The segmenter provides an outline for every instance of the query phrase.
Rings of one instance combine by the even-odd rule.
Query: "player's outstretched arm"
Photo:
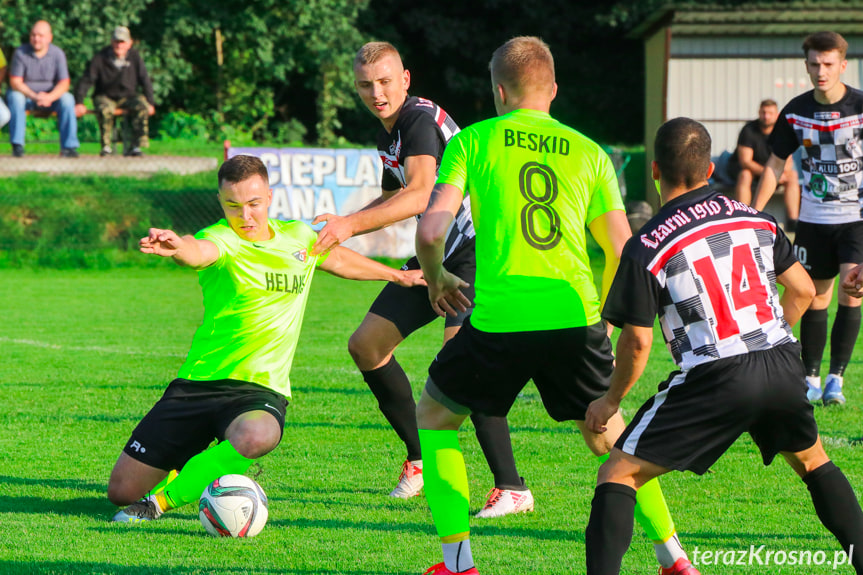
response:
[[[863,264],[860,264],[850,270],[842,280],[841,287],[848,296],[858,298],[863,297]]]
[[[604,306],[608,292],[611,286],[619,264],[622,251],[626,242],[631,236],[631,228],[623,210],[612,210],[597,217],[588,224],[588,228],[592,235],[603,251],[605,256],[605,265],[602,279],[600,309]]]
[[[426,286],[426,282],[423,278],[421,270],[406,270],[394,269],[363,256],[347,248],[339,246],[332,250],[327,259],[319,265],[321,269],[338,277],[355,280],[373,280],[390,281],[404,287]]]
[[[450,226],[463,200],[462,190],[450,184],[439,184],[434,187],[425,212],[418,225],[415,242],[417,256],[429,287],[429,300],[437,315],[456,315],[472,305],[461,289],[469,285],[461,279],[443,268],[443,260],[446,237]]]
[[[585,422],[588,428],[595,433],[602,433],[606,431],[606,425],[609,419],[618,411],[620,403],[644,371],[649,355],[653,339],[653,328],[636,326],[629,324],[624,324],[616,349],[615,366],[611,379],[609,390],[605,395],[595,400],[590,404],[586,413]]]
[[[786,161],[771,153],[763,172],[751,206],[758,210],[762,211],[765,207],[776,190],[777,184],[785,168]]]
[[[780,303],[782,307],[785,320],[790,326],[794,326],[800,319],[809,306],[816,293],[815,287],[808,273],[799,262],[795,262],[791,267],[777,277],[776,281],[785,288]]]
[[[437,161],[432,155],[408,156],[405,162],[405,187],[395,193],[382,196],[381,201],[373,202],[358,212],[345,216],[339,216],[332,214],[322,214],[313,219],[313,226],[325,220],[326,224],[319,233],[318,238],[312,250],[313,255],[325,252],[354,236],[377,230],[422,213],[428,202],[431,191],[435,183],[437,168]]]
[[[173,258],[178,264],[197,269],[201,269],[210,265],[218,259],[219,251],[215,244],[206,240],[199,240],[190,235],[180,237],[171,230],[150,228],[148,236],[139,240],[140,252]]]

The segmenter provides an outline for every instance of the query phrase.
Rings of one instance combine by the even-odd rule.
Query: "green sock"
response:
[[[637,491],[635,511],[635,518],[653,543],[662,543],[670,539],[675,533],[675,527],[657,479],[653,479],[646,483]],[[600,464],[605,462],[611,454],[606,454],[599,457]]]
[[[204,490],[212,481],[226,474],[244,474],[254,461],[239,454],[229,441],[225,440],[191,458],[182,469],[177,477],[154,494],[157,502],[163,511],[176,508],[199,499]]]
[[[424,490],[438,534],[444,543],[453,543],[467,539],[469,535],[469,493],[466,469],[458,440],[458,432],[454,430],[427,430],[420,429],[419,434],[423,463]]]
[[[635,518],[645,531],[648,537],[655,543],[663,543],[675,535],[675,527],[665,500],[658,480],[654,478],[638,489],[636,497]]]
[[[167,484],[171,482],[178,476],[178,472],[175,470],[171,470],[166,477],[162,480],[148,492],[148,495],[154,494],[164,488]]]

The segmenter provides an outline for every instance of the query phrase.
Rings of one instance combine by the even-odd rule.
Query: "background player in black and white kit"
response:
[[[424,213],[436,179],[438,167],[446,145],[459,128],[443,109],[430,100],[409,96],[410,72],[404,68],[397,49],[387,42],[371,42],[359,49],[354,62],[355,85],[361,99],[383,125],[376,142],[383,163],[382,194],[359,212],[345,216],[321,214],[312,223],[326,222],[312,253],[325,251],[355,235],[369,232]],[[406,498],[417,495],[422,487],[422,465],[413,394],[409,380],[392,353],[400,342],[413,332],[438,317],[430,304],[427,289],[411,290],[389,284],[382,291],[349,341],[349,351],[379,403],[379,407],[407,448],[407,458],[392,496]],[[515,466],[506,418],[472,415],[480,444],[495,478],[495,485],[479,518],[533,510],[533,498]],[[475,238],[469,200],[465,198],[446,241],[445,267],[471,284],[475,275]],[[469,312],[445,319],[444,343],[456,334]],[[405,264],[404,269],[420,269],[415,257]],[[473,285],[465,291],[473,299]]]
[[[842,83],[840,77],[847,67],[846,53],[849,44],[835,32],[820,32],[807,37],[803,44],[807,67],[814,89],[791,100],[782,111],[769,140],[772,151],[753,204],[756,209],[763,209],[773,193],[787,157],[802,145],[803,184],[800,215],[794,247],[797,257],[814,281],[816,296],[801,322],[801,344],[811,401],[823,400],[825,405],[846,403],[842,389],[844,371],[850,359],[861,324],[860,300],[852,298],[840,290],[837,313],[831,332],[831,356],[829,372],[822,391],[820,376],[820,366],[827,339],[827,309],[832,297],[836,274],[844,276],[855,264],[863,260],[863,149],[860,142],[863,129],[863,93]]]
[[[653,176],[660,184],[662,208],[625,246],[602,316],[621,330],[609,392],[589,405],[585,421],[592,431],[600,433],[645,368],[652,342],[654,319],[658,316],[667,346],[679,368],[660,386],[657,394],[643,405],[618,440],[608,461],[600,468],[586,536],[588,575],[617,574],[632,535],[632,518],[636,492],[646,481],[674,469],[705,473],[742,433],[749,432],[768,465],[779,452],[808,486],[818,517],[849,554],[858,574],[863,573],[863,513],[847,478],[824,453],[804,381],[804,370],[791,329],[816,294],[811,280],[794,256],[791,245],[772,217],[710,189],[707,181],[712,173],[710,136],[701,124],[684,117],[663,124],[656,136]],[[785,287],[780,299],[777,283]]]

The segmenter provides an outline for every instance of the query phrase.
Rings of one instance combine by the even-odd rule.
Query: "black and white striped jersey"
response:
[[[775,278],[797,262],[790,243],[771,216],[705,187],[679,196],[666,204],[626,245],[602,314],[607,321],[621,328],[625,323],[651,328],[658,314],[666,344],[676,363],[684,370],[713,360],[771,348],[795,340],[784,318]]]
[[[863,216],[863,147],[860,142],[863,129],[863,92],[846,86],[846,94],[840,101],[829,105],[821,105],[815,99],[813,90],[794,98],[783,108],[768,141],[774,154],[783,160],[802,145],[801,164],[803,175],[800,221],[822,224],[838,224],[859,221]]]
[[[383,164],[382,189],[389,191],[396,191],[406,186],[405,169],[405,161],[409,156],[427,155],[435,157],[439,168],[445,147],[453,136],[459,132],[459,128],[453,119],[439,106],[430,100],[416,97],[408,97],[401,109],[392,130],[388,133],[384,128],[378,133],[377,148]],[[444,259],[448,258],[452,253],[475,235],[471,214],[469,196],[465,197],[447,236]]]

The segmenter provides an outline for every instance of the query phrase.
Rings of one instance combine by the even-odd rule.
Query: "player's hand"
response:
[[[182,246],[183,241],[174,231],[154,228],[150,228],[149,235],[139,241],[140,251],[165,257],[171,257],[177,253]]]
[[[863,297],[863,264],[859,264],[848,272],[842,280],[841,286],[846,295],[857,298]]]
[[[147,107],[148,115],[151,116],[155,115],[155,109],[154,105],[150,104],[148,104]]]
[[[422,270],[399,270],[399,279],[393,282],[400,286],[409,288],[419,286],[426,286],[427,284],[423,276]]]
[[[87,110],[86,106],[82,104],[76,104],[74,110],[75,115],[78,119],[82,117],[86,114]]]
[[[352,226],[348,217],[329,213],[316,216],[311,225],[316,225],[321,222],[326,222],[325,226],[318,233],[318,238],[312,249],[313,256],[326,252],[339,245],[354,235]]]
[[[440,276],[437,281],[432,282],[428,282],[429,299],[433,309],[439,316],[444,317],[447,315],[456,316],[460,313],[466,311],[471,305],[470,301],[461,290],[470,286],[469,284],[457,276],[443,269]]]
[[[608,421],[619,409],[619,403],[614,402],[607,397],[607,395],[604,395],[590,403],[586,412],[585,423],[589,430],[595,433],[604,433],[607,429],[606,425]]]

